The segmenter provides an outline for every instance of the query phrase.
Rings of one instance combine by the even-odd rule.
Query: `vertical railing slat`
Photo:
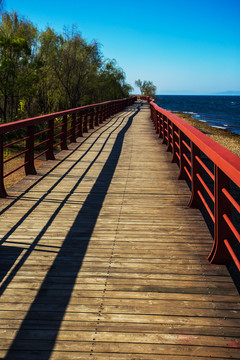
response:
[[[53,153],[54,141],[54,123],[55,119],[52,119],[48,121],[48,128],[47,137],[47,141],[46,146],[47,144],[46,160],[55,160],[54,151]]]
[[[7,195],[7,193],[4,186],[4,177],[3,179],[4,173],[4,163],[3,165],[4,157],[4,149],[3,147],[4,143],[3,136],[4,135],[0,134],[0,197],[5,198]]]
[[[35,175],[37,173],[34,164],[34,125],[30,126],[28,126],[27,129],[26,149],[25,158],[25,171],[26,175],[30,175],[31,174]]]
[[[214,243],[213,248],[210,254],[208,259],[210,263],[217,264],[227,264],[231,262],[231,257],[224,243],[224,241],[226,238],[231,245],[234,238],[229,228],[226,224],[223,218],[224,214],[227,214],[231,219],[231,205],[226,199],[222,191],[224,189],[229,190],[230,186],[230,182],[228,177],[215,165],[214,168],[214,178],[215,176],[214,185],[214,196],[215,200],[214,207],[214,215],[215,219],[214,230]]]
[[[72,114],[71,127],[71,133],[70,142],[72,143],[76,142],[76,113],[74,113]]]
[[[67,141],[67,115],[64,115],[63,118],[62,123],[62,127],[61,144],[61,150],[68,150]]]
[[[200,157],[200,151],[198,147],[192,142],[191,143],[191,175],[192,179],[191,186],[191,196],[190,200],[188,204],[188,207],[200,208],[201,206],[201,202],[199,199],[198,193],[201,189],[201,184],[197,176],[197,174],[201,175],[202,169],[199,163],[196,159],[197,156]]]

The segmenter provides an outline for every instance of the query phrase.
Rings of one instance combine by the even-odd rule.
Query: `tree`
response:
[[[34,94],[34,85],[37,81],[37,63],[35,60],[35,52],[37,44],[37,30],[32,23],[22,17],[19,17],[15,11],[11,13],[2,13],[2,21],[0,24],[0,110],[3,121],[12,120],[17,116],[20,103],[30,103]]]
[[[64,34],[58,34],[52,29],[48,27],[40,36],[40,58],[44,65],[42,70],[43,74],[40,92],[40,98],[46,97],[47,103],[51,102],[51,94],[57,95],[58,101],[60,108],[73,108],[82,105],[86,98],[86,94],[91,93],[91,83],[93,83],[100,67],[102,57],[99,44],[94,41],[88,45],[74,25],[70,31],[65,29]],[[46,84],[48,90],[46,93]]]
[[[129,96],[129,92],[134,89],[130,85],[125,82],[125,74],[123,70],[118,66],[115,59],[106,59],[104,62],[99,75],[99,79],[97,84],[98,88],[98,96],[101,102],[102,101],[113,99],[116,99]]]
[[[15,120],[20,118],[55,112],[84,105],[128,96],[132,88],[125,80],[125,73],[117,64],[116,60],[104,59],[100,44],[95,41],[88,43],[74,25],[69,29],[65,28],[62,34],[49,27],[44,31],[40,32],[31,22],[13,11],[10,13],[6,12],[2,14],[2,20],[0,24],[0,117],[3,122]]]
[[[152,83],[154,82],[148,81],[143,81],[143,82],[139,79],[135,81],[135,85],[140,88],[141,94],[146,96],[155,97],[156,93],[156,86]]]
[[[141,94],[143,94],[142,85],[142,81],[139,79],[135,81],[135,85],[140,88]]]

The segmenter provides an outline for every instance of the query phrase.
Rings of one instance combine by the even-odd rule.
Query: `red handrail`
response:
[[[208,214],[208,220],[212,224],[214,239],[213,247],[208,257],[209,262],[215,264],[229,264],[233,262],[240,272],[240,259],[239,250],[236,250],[240,245],[239,222],[238,222],[240,211],[239,199],[240,187],[240,158],[180,118],[168,111],[161,108],[152,101],[150,101],[151,117],[157,132],[163,143],[167,145],[167,151],[173,152],[172,162],[176,162],[179,166],[180,170],[178,178],[183,179],[190,183],[191,193],[191,197],[188,206],[192,207],[205,208]],[[206,165],[207,162],[211,162],[213,169]],[[234,212],[238,216],[233,216]]]
[[[143,95],[142,95],[137,95],[137,97],[138,99],[148,101],[149,102],[154,100],[149,96]]]
[[[88,129],[92,129],[97,126],[109,117],[123,110],[128,106],[134,103],[138,97],[133,96],[132,97],[84,106],[59,112],[13,122],[0,125],[0,197],[6,197],[7,195],[4,185],[4,178],[10,175],[24,166],[26,175],[31,174],[36,174],[35,165],[35,160],[41,155],[45,153],[47,160],[54,160],[54,148],[59,145],[61,150],[68,149],[67,143],[75,142],[77,137],[82,136],[83,132],[88,132]],[[4,150],[14,144],[23,142],[24,149],[10,159],[4,159]],[[4,175],[4,164],[25,153],[25,158],[22,164],[13,169]],[[5,145],[5,138],[7,133],[24,129],[26,135],[21,138]],[[45,150],[35,156],[34,151],[38,146],[45,144]],[[40,143],[36,144],[36,137],[37,135],[46,136]],[[34,132],[34,126],[42,123],[41,131]],[[58,119],[58,124],[55,123]],[[55,139],[57,143],[54,143]]]

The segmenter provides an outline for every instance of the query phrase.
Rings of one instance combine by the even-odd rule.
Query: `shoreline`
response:
[[[194,118],[189,114],[177,111],[171,111],[171,112],[179,117],[205,134],[224,147],[236,155],[240,157],[240,135],[236,134],[237,133],[232,133],[227,130],[213,127],[201,121]]]

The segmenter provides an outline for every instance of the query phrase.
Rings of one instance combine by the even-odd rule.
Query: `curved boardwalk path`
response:
[[[10,193],[11,197],[0,202],[2,244],[0,248],[1,291],[0,312],[0,357],[7,359],[56,359],[147,360],[156,359],[179,360],[240,359],[240,348],[239,296],[225,267],[208,265],[206,258],[212,244],[212,240],[198,210],[185,208],[190,194],[184,182],[176,180],[178,172],[177,166],[169,161],[171,155],[160,146],[151,122],[148,104],[136,103],[81,139],[81,143],[72,144],[70,150],[61,152],[57,161],[48,161],[41,167],[38,176],[29,176],[13,187]]]

